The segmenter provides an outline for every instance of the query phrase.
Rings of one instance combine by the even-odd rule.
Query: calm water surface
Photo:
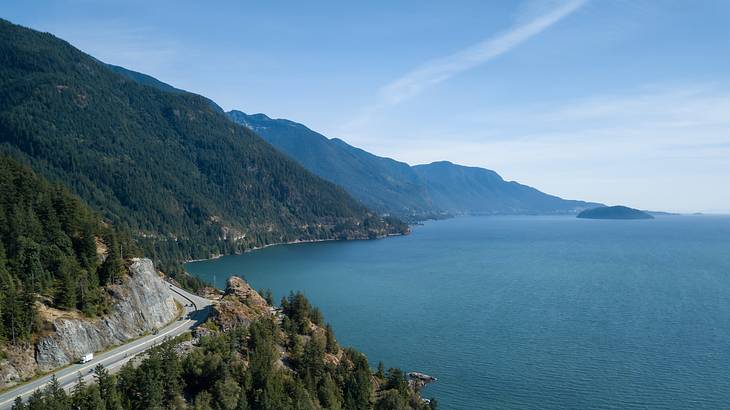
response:
[[[272,288],[277,300],[291,290],[303,290],[331,321],[340,342],[366,352],[373,368],[380,359],[387,365],[426,372],[440,379],[424,393],[437,398],[444,409],[510,408],[730,408],[730,216],[675,216],[646,221],[610,221],[580,220],[569,217],[469,217],[433,222],[415,228],[410,236],[371,241],[317,243],[273,247],[247,254],[188,264],[187,270],[222,287],[228,275],[242,275],[257,288]]]

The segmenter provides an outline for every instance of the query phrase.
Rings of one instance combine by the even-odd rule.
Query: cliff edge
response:
[[[9,348],[5,358],[0,361],[0,389],[12,386],[40,372],[45,372],[74,362],[84,354],[105,350],[114,345],[118,345],[164,326],[177,316],[178,308],[166,283],[156,271],[150,259],[134,259],[129,268],[128,274],[121,282],[107,287],[110,304],[109,314],[94,318],[87,318],[77,312],[66,312],[39,305],[43,322],[42,327],[45,331],[38,336],[33,346]]]

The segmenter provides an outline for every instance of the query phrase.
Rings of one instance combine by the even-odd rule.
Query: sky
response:
[[[559,196],[648,209],[684,212],[730,212],[730,2],[722,0],[656,0],[398,1],[343,2],[339,1],[220,1],[4,0],[0,16],[13,22],[54,34],[103,61],[146,73],[170,84],[211,98],[224,108],[298,121],[329,137],[337,137],[373,153],[414,164],[443,160],[493,169],[505,177]]]

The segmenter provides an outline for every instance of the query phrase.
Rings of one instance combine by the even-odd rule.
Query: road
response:
[[[177,320],[160,329],[157,333],[140,338],[97,355],[90,362],[82,364],[73,364],[48,375],[16,387],[10,390],[0,394],[0,410],[10,409],[16,397],[20,396],[25,399],[38,389],[45,387],[51,379],[54,373],[63,389],[69,390],[75,385],[80,373],[85,381],[93,378],[93,369],[100,363],[111,372],[115,372],[135,356],[160,343],[167,339],[172,338],[192,329],[205,321],[210,313],[211,301],[185,291],[173,285],[169,285],[173,298],[186,308],[184,314]]]

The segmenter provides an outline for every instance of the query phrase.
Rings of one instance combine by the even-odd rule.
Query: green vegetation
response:
[[[284,119],[272,119],[263,114],[250,115],[234,110],[227,113],[232,120],[251,128],[275,147],[297,161],[316,175],[340,185],[356,198],[373,209],[411,220],[442,218],[448,215],[469,214],[535,214],[572,213],[598,204],[567,200],[549,195],[527,186],[503,180],[496,172],[481,168],[467,167],[443,161],[429,164],[412,166],[389,158],[379,157],[335,138],[329,139],[301,124]]]
[[[655,219],[652,215],[647,212],[623,206],[605,206],[588,209],[578,213],[577,218],[586,219],[617,219],[621,220],[648,219]]]
[[[116,226],[133,233],[144,253],[165,271],[178,270],[180,261],[236,252],[256,246],[297,240],[366,238],[405,232],[408,227],[397,221],[384,219],[370,212],[340,188],[313,175],[262,140],[247,128],[234,124],[203,97],[184,92],[172,93],[138,83],[49,34],[33,31],[0,19],[0,149],[55,182],[63,183]]]
[[[168,273],[179,273],[181,260],[237,252],[257,246],[298,240],[371,238],[407,232],[408,227],[396,219],[379,217],[354,200],[342,189],[309,173],[244,127],[234,124],[206,98],[185,92],[166,92],[133,80],[49,34],[41,33],[0,20],[0,343],[29,344],[38,328],[37,301],[62,309],[79,310],[89,316],[103,314],[107,308],[104,287],[119,281],[125,270],[123,258],[143,253]],[[125,365],[116,376],[97,366],[96,383],[87,384],[80,378],[70,395],[54,379],[45,390],[35,392],[25,404],[16,400],[15,409],[152,409],[175,408],[215,409],[366,409],[425,408],[412,388],[372,373],[364,354],[338,346],[332,327],[324,324],[322,313],[297,292],[283,301],[284,321],[280,324],[268,318],[225,332],[212,320],[203,326],[209,333],[188,354],[180,355],[173,340],[151,350],[142,363]],[[192,277],[176,275],[182,285],[194,289],[202,284]]]
[[[124,269],[120,253],[123,249],[127,256],[137,251],[130,239],[115,232],[101,223],[101,218],[61,186],[51,184],[11,159],[0,154],[0,341],[6,340],[15,344],[29,340],[37,326],[35,301],[39,295],[49,304],[62,309],[79,309],[89,316],[103,312],[105,300],[102,286],[119,280]],[[102,263],[97,251],[97,241],[108,250],[106,258]]]
[[[290,333],[295,333],[304,334],[308,333],[309,324],[312,323],[319,326],[323,325],[323,317],[321,312],[316,306],[312,306],[302,292],[291,293],[288,297],[282,299],[281,303],[281,307],[285,316],[283,322],[284,330]]]
[[[387,158],[379,157],[352,146],[339,139],[329,139],[299,123],[283,119],[272,119],[263,114],[249,115],[234,109],[227,114],[234,122],[248,126],[275,147],[297,161],[308,170],[321,177],[345,188],[349,193],[372,209],[404,217],[427,217],[438,213],[431,204],[421,183],[408,164]]]
[[[182,340],[169,341],[150,351],[148,357],[137,366],[126,364],[117,375],[111,375],[101,366],[95,367],[96,384],[78,384],[70,395],[66,394],[53,382],[43,391],[32,396],[26,404],[18,403],[14,409],[164,409],[168,408],[277,410],[282,409],[434,409],[435,405],[424,404],[408,384],[402,371],[398,369],[390,369],[386,376],[372,373],[364,355],[352,349],[342,349],[337,357],[327,352],[326,342],[314,333],[297,336],[307,341],[292,349],[287,349],[288,355],[281,361],[279,350],[287,337],[272,319],[255,320],[248,328],[241,327],[203,337],[196,348],[184,355],[177,354],[175,346]],[[289,297],[294,310],[306,317],[313,309],[300,293]]]

